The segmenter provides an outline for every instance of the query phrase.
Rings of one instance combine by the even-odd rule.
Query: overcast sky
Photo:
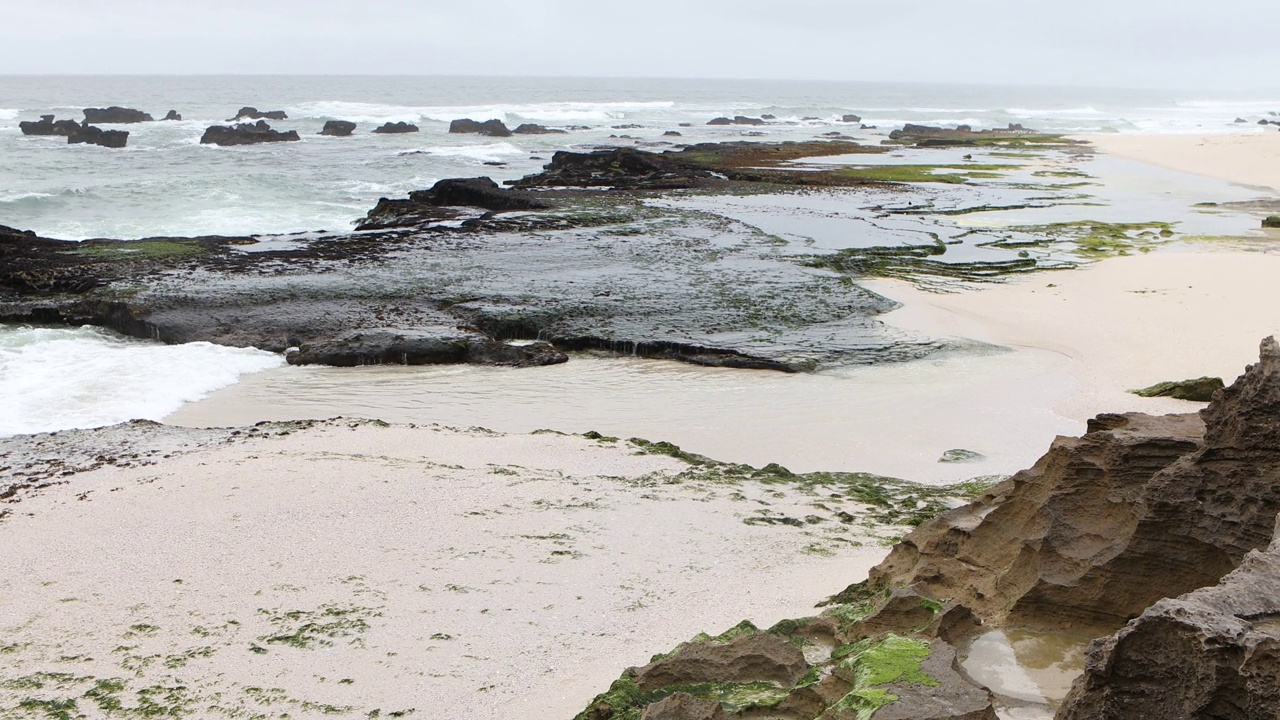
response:
[[[486,0],[223,0],[200,4],[173,0],[12,0],[0,15],[0,73],[222,73],[559,75],[972,82],[1216,88],[1225,91],[1280,87],[1280,3],[1264,0],[1071,0],[916,0],[868,3],[851,0]]]

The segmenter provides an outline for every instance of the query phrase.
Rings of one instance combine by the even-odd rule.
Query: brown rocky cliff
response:
[[[1268,546],[1280,507],[1280,346],[1270,337],[1261,344],[1261,359],[1196,415],[1149,416],[1136,414],[1098,416],[1082,439],[1058,438],[1045,458],[975,504],[942,515],[912,532],[870,576],[872,590],[912,585],[926,595],[967,606],[986,622],[1043,629],[1073,625],[1112,631],[1160,599],[1214,584],[1239,564],[1248,551]]]
[[[1060,720],[1099,720],[1223,718],[1247,720],[1272,720],[1280,715],[1280,545],[1278,538],[1266,552],[1249,552],[1242,564],[1217,586],[1198,590],[1176,599],[1161,600],[1113,636],[1097,641],[1091,646],[1085,673],[1076,683],[1056,717]]]

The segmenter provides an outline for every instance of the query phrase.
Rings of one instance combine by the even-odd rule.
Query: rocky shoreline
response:
[[[0,227],[0,322],[102,325],[129,335],[175,343],[199,340],[287,352],[291,362],[348,365],[395,362],[530,365],[564,362],[566,350],[601,349],[708,365],[799,371],[834,363],[858,363],[919,357],[939,347],[886,329],[875,318],[896,305],[850,281],[862,276],[951,278],[975,282],[1069,264],[1037,260],[1022,249],[980,262],[949,262],[937,233],[919,232],[926,243],[813,254],[716,215],[659,207],[655,202],[678,192],[743,196],[848,187],[884,200],[902,194],[901,204],[915,214],[917,188],[836,166],[796,165],[807,158],[882,153],[886,148],[842,141],[698,144],[659,154],[626,148],[585,152],[557,152],[545,169],[502,188],[487,178],[446,180],[403,199],[382,199],[353,231],[270,237],[157,238],[66,242]],[[297,133],[277,133],[259,119],[256,125],[239,125],[205,141],[235,144],[243,134],[295,141]],[[1022,132],[999,136],[1011,142],[1029,142]],[[1031,141],[1061,147],[1060,138],[1039,137]]]
[[[1280,506],[1280,344],[1268,337],[1261,345],[1261,359],[1198,414],[1151,416],[1135,413],[1097,416],[1082,438],[1060,438],[1034,467],[993,488],[982,498],[929,520],[907,535],[866,579],[821,604],[829,607],[820,616],[784,621],[764,632],[746,622],[716,638],[702,636],[627,672],[578,716],[578,720],[676,720],[738,717],[993,720],[1001,710],[1067,720],[1271,718],[1280,714],[1279,596],[1276,592],[1280,554],[1276,519]],[[1061,704],[1032,704],[984,685],[961,659],[982,633],[1015,630],[1074,637],[1094,637],[1084,673]]]

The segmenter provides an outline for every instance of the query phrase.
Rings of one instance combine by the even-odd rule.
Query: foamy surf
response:
[[[275,354],[252,349],[231,348],[202,342],[171,346],[123,337],[99,328],[40,328],[0,325],[0,436],[108,425],[133,419],[159,420],[188,402],[197,400],[216,390],[233,384],[243,375],[283,365],[283,359]]]

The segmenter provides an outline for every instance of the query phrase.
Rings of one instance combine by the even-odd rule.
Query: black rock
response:
[[[821,119],[815,116],[806,116],[801,118],[801,121],[816,121]]]
[[[43,115],[39,121],[23,121],[18,124],[24,135],[43,136],[69,136],[79,131],[81,127],[79,123],[73,120],[54,120],[55,115]]]
[[[772,114],[762,114],[760,119],[767,120],[775,120],[776,116]]]
[[[206,129],[200,140],[201,144],[215,144],[221,146],[248,145],[267,142],[296,141],[300,140],[298,133],[294,130],[282,132],[271,129],[265,121],[260,120],[256,123],[250,124],[239,124],[232,126],[212,126]]]
[[[356,123],[348,121],[336,120],[331,120],[326,122],[322,130],[318,133],[319,135],[343,137],[350,136],[356,127]]]
[[[405,122],[387,122],[372,131],[375,134],[393,134],[414,133],[419,132],[419,128],[413,124]]]
[[[106,130],[86,124],[79,128],[77,132],[68,135],[68,144],[92,144],[110,148],[126,148],[129,131],[113,130]]]
[[[279,120],[288,119],[287,115],[283,110],[278,110],[262,112],[251,106],[246,106],[241,108],[235,116],[226,121],[229,122],[246,119],[258,120],[262,119]]]
[[[449,130],[450,133],[476,133],[484,135],[499,137],[510,137],[512,133],[501,120],[491,119],[483,122],[479,122],[469,119],[459,119],[451,122]]]
[[[544,126],[536,124],[525,123],[520,125],[512,131],[515,134],[567,134],[566,130],[560,129],[548,128]]]
[[[162,120],[167,121],[182,121],[182,115],[171,109],[168,112]]]
[[[670,130],[663,133],[664,136],[673,137],[682,137],[682,133],[676,131]]]
[[[623,124],[621,125],[612,126],[612,129],[640,129],[644,126],[637,124]]]
[[[847,123],[861,123],[862,117],[855,114],[846,114],[842,116],[841,121]]]
[[[87,108],[83,109],[86,124],[124,124],[155,121],[153,117],[149,114],[138,110],[114,106],[107,108]]]
[[[743,116],[735,116],[733,119],[733,123],[737,125],[747,125],[754,126],[765,125],[765,120],[758,118],[754,118]]]
[[[524,191],[500,188],[491,178],[486,177],[458,178],[441,180],[428,190],[414,191],[409,194],[409,199],[416,203],[437,206],[456,206],[475,207],[498,212],[502,211],[544,209],[551,207],[536,197],[536,194]]]
[[[717,117],[707,122],[707,125],[712,126],[719,126],[730,125],[734,124],[733,119],[726,117]]]

